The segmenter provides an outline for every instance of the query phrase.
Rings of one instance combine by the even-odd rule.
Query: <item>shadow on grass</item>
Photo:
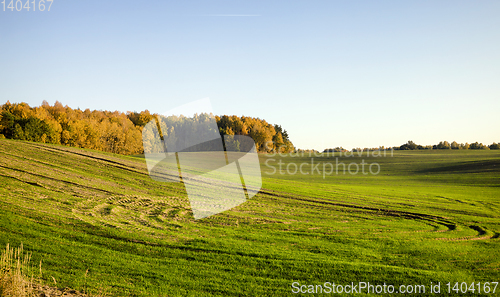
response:
[[[458,164],[454,165],[447,166],[443,166],[432,168],[427,168],[423,170],[418,171],[418,173],[479,173],[487,173],[496,172],[500,173],[500,160],[483,160],[481,161],[474,161],[462,162]]]

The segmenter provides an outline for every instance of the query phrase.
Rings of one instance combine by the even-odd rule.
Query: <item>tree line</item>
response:
[[[44,100],[42,105],[37,107],[31,107],[26,103],[18,103],[12,104],[8,102],[0,106],[0,138],[18,139],[37,142],[59,144],[75,147],[86,148],[121,154],[140,154],[144,153],[142,137],[142,131],[145,125],[158,116],[146,110],[141,112],[129,112],[89,110],[73,109],[57,101],[52,106]],[[215,116],[220,135],[248,135],[255,141],[257,150],[261,152],[290,152],[294,150],[294,146],[289,139],[288,134],[280,125],[272,125],[258,118],[231,116]],[[172,129],[171,133],[176,133]]]
[[[460,143],[460,144],[455,141],[451,143],[447,141],[442,141],[437,144],[433,145],[427,145],[425,146],[419,145],[410,140],[396,149],[403,150],[412,150],[435,149],[456,149],[454,150],[463,149],[500,149],[500,144],[494,142],[489,145],[485,145],[481,143],[476,142],[472,143]]]
[[[250,136],[254,141],[258,152],[275,152],[284,153],[293,152],[295,149],[289,138],[287,131],[277,124],[273,125],[268,123],[264,120],[257,118],[248,117],[229,116],[225,115],[220,117],[216,115],[216,119],[220,134],[229,136],[240,135]]]
[[[388,147],[381,146],[377,148],[353,148],[352,151],[355,152],[367,151],[384,150],[431,150],[452,149],[456,150],[479,149],[487,150],[500,149],[500,144],[494,142],[489,145],[485,145],[481,143],[477,142],[473,143],[458,143],[454,140],[451,144],[447,141],[442,141],[437,144],[433,145],[419,145],[414,142],[410,140],[406,143],[400,146]],[[341,147],[332,148],[324,149],[324,153],[342,152],[346,152],[350,151]]]

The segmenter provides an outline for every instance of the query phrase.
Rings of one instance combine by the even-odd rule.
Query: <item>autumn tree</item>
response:
[[[412,141],[410,139],[407,143],[400,146],[400,150],[416,150],[418,147],[419,146]]]
[[[452,150],[453,149],[460,149],[460,145],[455,141],[453,141],[450,146]]]
[[[437,149],[451,149],[451,147],[449,143],[450,142],[445,141],[441,141],[437,146]]]
[[[488,148],[492,150],[495,149],[500,149],[500,144],[493,142],[492,144],[487,147],[490,147]]]
[[[0,107],[0,135],[9,138],[41,142],[61,144],[70,146],[93,149],[122,154],[139,154],[143,152],[143,137],[155,145],[146,149],[165,150],[158,146],[160,142],[150,141],[152,137],[157,137],[147,131],[142,135],[143,127],[158,116],[147,111],[122,113],[117,111],[81,110],[68,107],[57,101],[52,106],[44,100],[40,106],[31,108],[27,103],[12,104],[8,102]],[[278,125],[271,125],[262,119],[247,117],[233,116],[215,116],[219,135],[226,136],[224,144],[228,150],[238,150],[241,144],[235,140],[234,135],[244,135],[252,137],[255,141],[257,150],[263,152],[275,151],[279,149],[284,152],[294,151],[293,144],[289,141],[287,132]],[[181,117],[168,117],[161,130],[161,136],[170,141],[170,145],[175,142],[188,143],[187,135],[202,135],[199,133],[213,133],[206,131],[206,127],[210,127],[214,116],[206,114],[199,114],[192,118]],[[206,143],[202,149],[215,149],[214,144]]]

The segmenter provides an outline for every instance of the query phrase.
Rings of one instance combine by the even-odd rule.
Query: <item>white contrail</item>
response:
[[[223,17],[257,17],[262,15],[250,14],[210,14],[208,15],[203,15],[206,16]]]

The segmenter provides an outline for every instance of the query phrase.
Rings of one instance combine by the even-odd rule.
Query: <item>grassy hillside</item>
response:
[[[395,151],[393,157],[356,156],[352,157],[322,156],[285,157],[262,155],[263,188],[258,195],[236,208],[203,220],[194,221],[183,185],[179,183],[158,183],[149,178],[144,160],[140,156],[130,157],[53,145],[0,139],[0,246],[24,244],[24,249],[33,252],[32,263],[42,261],[43,279],[53,284],[53,277],[59,286],[98,291],[101,287],[116,296],[270,296],[292,295],[292,283],[308,284],[365,282],[396,285],[442,283],[441,292],[447,282],[500,282],[500,151]],[[314,170],[314,165],[359,162],[380,164],[380,174],[332,174],[324,176]],[[293,174],[294,165],[280,174],[277,170],[279,164],[294,163],[310,174]]]

